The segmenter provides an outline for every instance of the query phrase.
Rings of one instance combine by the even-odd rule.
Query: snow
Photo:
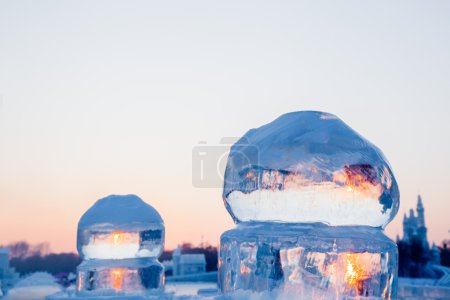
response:
[[[55,278],[51,275],[47,273],[43,272],[36,272],[26,277],[21,280],[9,291],[4,300],[24,300],[45,299],[45,297],[61,291],[62,291],[62,287],[55,282]]]
[[[316,222],[321,219],[326,223],[336,226],[357,224],[362,225],[374,226],[375,225],[384,226],[388,223],[391,210],[383,211],[383,206],[375,199],[371,197],[359,197],[343,187],[306,187],[295,190],[276,191],[264,190],[258,190],[248,194],[237,191],[232,192],[228,197],[228,202],[234,207],[233,214],[241,221],[248,221],[263,220],[280,221],[282,215],[282,221],[289,222],[296,222],[300,219],[304,222]],[[300,199],[302,203],[301,207],[297,203]],[[330,192],[330,189],[334,190],[334,194]]]
[[[47,286],[55,286],[59,287],[59,284],[56,283],[56,279],[50,274],[45,272],[36,272],[22,279],[14,286],[15,288],[19,287],[40,286],[44,285]]]

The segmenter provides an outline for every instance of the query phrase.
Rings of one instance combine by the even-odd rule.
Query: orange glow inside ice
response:
[[[119,269],[115,269],[111,270],[111,276],[113,288],[117,291],[122,289],[122,282],[123,274],[123,270]]]
[[[347,254],[346,267],[346,271],[344,277],[345,282],[350,286],[355,287],[357,286],[358,282],[364,279],[362,267],[357,264],[355,255],[351,254]]]
[[[380,266],[379,261],[380,257],[379,254],[363,253],[347,253],[344,259],[345,264],[344,268],[344,281],[347,289],[353,289],[359,294],[363,292],[363,282],[372,276],[380,271]]]
[[[121,236],[121,234],[119,233],[113,233],[113,238],[114,244],[117,244],[115,245],[119,244]]]
[[[243,263],[241,263],[240,270],[241,274],[250,274],[252,270]]]
[[[117,245],[126,244],[131,242],[135,240],[136,239],[133,235],[132,233],[122,232],[113,232],[108,239],[109,242],[112,242],[112,244]]]
[[[345,191],[349,192],[366,197],[378,199],[382,192],[382,185],[375,180],[369,175],[363,174],[353,170],[346,168],[346,169],[333,173],[333,181],[338,184],[343,186]]]
[[[364,291],[364,282],[379,273],[381,269],[380,260],[381,258],[379,253],[371,253],[365,252],[361,253],[343,252],[345,253],[335,254],[337,259],[326,267],[323,274],[329,278],[331,283],[336,286],[336,293],[344,293],[350,290],[354,290],[356,295],[361,295]]]
[[[117,246],[135,244],[139,243],[139,233],[135,232],[127,232],[113,231],[115,232],[102,233],[98,233],[94,235],[90,242],[93,245],[103,245],[105,244],[113,246]]]

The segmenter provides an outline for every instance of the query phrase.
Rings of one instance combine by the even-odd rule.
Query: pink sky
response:
[[[2,216],[1,229],[2,242],[8,242],[26,240],[31,243],[50,242],[51,250],[57,252],[69,252],[76,251],[76,228],[79,217],[89,206],[94,201],[78,200],[73,199],[78,196],[74,193],[70,195],[51,195],[57,198],[65,198],[65,201],[72,201],[80,204],[69,209],[61,205],[55,205],[46,201],[36,202],[36,197],[30,197],[24,206],[10,211],[10,216]],[[220,234],[224,231],[234,226],[228,214],[220,201],[220,190],[202,190],[197,193],[193,193],[193,197],[205,197],[205,200],[197,200],[202,206],[196,214],[187,201],[171,205],[164,205],[164,199],[161,195],[161,200],[149,201],[152,197],[142,192],[141,196],[158,208],[165,221],[166,227],[166,249],[172,249],[180,242],[191,242],[195,244],[200,244],[202,240],[214,246],[218,245]],[[426,222],[428,226],[428,236],[430,241],[440,242],[446,233],[438,222],[433,222],[430,211],[436,210],[427,206],[427,199],[424,197]],[[401,232],[402,213],[399,214],[394,222],[388,226],[386,233],[394,239],[396,234]],[[186,218],[185,211],[193,212],[192,218]],[[45,218],[39,218],[38,215],[45,215]],[[90,197],[86,194],[82,196]],[[20,218],[15,217],[20,215]]]
[[[392,164],[401,191],[401,206],[399,214],[386,231],[392,237],[401,232],[402,213],[415,206],[418,192],[423,196],[429,240],[439,242],[449,238],[450,126],[450,38],[450,1],[387,1],[305,2],[292,2],[281,5],[275,2],[216,2],[203,1],[168,3],[140,2],[123,10],[123,4],[115,1],[96,2],[2,1],[0,5],[0,244],[23,240],[33,243],[48,241],[53,251],[75,251],[77,220],[96,200],[110,194],[137,194],[160,211],[166,223],[167,249],[186,240],[197,245],[203,240],[217,246],[221,232],[234,226],[222,203],[221,189],[200,189],[192,186],[192,149],[200,140],[215,145],[224,137],[240,137],[249,129],[264,124],[289,111],[318,110],[335,114],[381,149]]]

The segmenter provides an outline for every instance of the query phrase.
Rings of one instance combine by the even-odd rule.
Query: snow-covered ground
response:
[[[45,273],[39,273],[24,279],[2,299],[21,300],[45,300],[45,297],[61,290],[58,285],[54,286],[54,281]],[[428,279],[423,282],[416,280],[410,280],[402,278],[399,283],[398,296],[398,300],[427,300],[450,299],[450,287],[432,286]],[[176,282],[172,283],[168,283],[165,288],[166,292],[174,295],[174,299],[186,299],[186,297],[192,299],[223,299],[219,296],[212,296],[211,293],[217,287],[215,283],[211,282]],[[243,299],[266,300],[275,299],[279,300],[290,299],[292,295],[281,295],[274,293],[254,293],[242,292],[236,294],[232,299]],[[197,296],[200,290],[202,296]]]
[[[399,285],[398,292],[398,300],[433,300],[450,299],[450,287],[435,286],[413,285]]]
[[[10,290],[8,292],[4,299],[7,300],[38,300],[45,299],[45,297],[53,294],[58,292],[62,290],[61,286],[55,282],[55,278],[51,275],[47,273],[42,272],[38,272],[30,275],[22,279]]]

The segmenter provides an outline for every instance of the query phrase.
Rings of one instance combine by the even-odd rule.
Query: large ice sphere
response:
[[[381,229],[368,226],[340,226],[332,227],[319,223],[299,224],[259,222],[243,222],[238,224],[237,228],[226,232],[221,236],[219,262],[219,284],[222,291],[227,294],[239,291],[258,292],[267,292],[274,291],[287,299],[395,299],[397,288],[397,248],[395,243],[385,236]]]
[[[80,255],[83,259],[119,259],[141,257],[159,257],[163,250],[164,246],[164,224],[162,218],[156,210],[137,196],[133,195],[112,195],[105,198],[98,200],[81,218],[78,225],[77,248]]]
[[[269,124],[249,131],[236,143],[231,148],[225,173],[223,196],[227,209],[236,222],[247,221],[318,222],[336,226],[341,225],[366,225],[376,227],[383,227],[393,219],[399,209],[399,190],[389,164],[380,150],[332,114],[312,111],[286,113]]]

